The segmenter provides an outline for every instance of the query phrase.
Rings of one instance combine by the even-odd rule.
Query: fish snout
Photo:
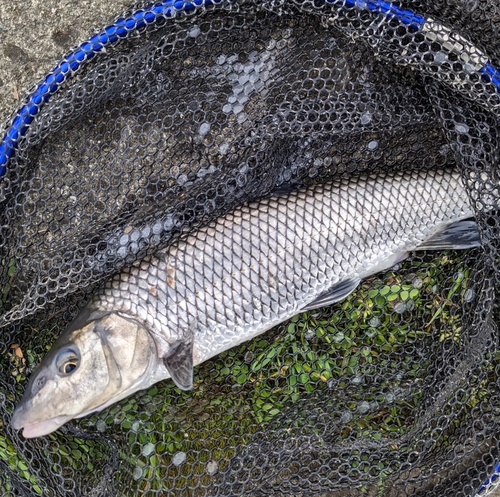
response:
[[[12,415],[10,424],[13,429],[17,430],[21,429],[24,425],[25,424],[24,407],[22,406],[17,406]]]

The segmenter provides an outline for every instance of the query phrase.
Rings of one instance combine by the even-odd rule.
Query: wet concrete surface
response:
[[[0,0],[0,123],[8,124],[11,116],[24,101],[31,88],[51,70],[62,58],[65,54],[96,31],[113,21],[120,13],[131,5],[130,1],[122,0],[39,0]],[[491,490],[482,494],[491,497],[500,497],[500,484],[498,480]]]
[[[69,50],[88,38],[95,30],[99,30],[111,22],[124,10],[132,4],[128,0],[27,0],[23,1],[13,0],[0,0],[0,122],[5,122],[16,108],[21,105],[29,90],[55,66]]]

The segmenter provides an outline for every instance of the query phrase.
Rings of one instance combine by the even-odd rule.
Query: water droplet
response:
[[[154,452],[155,446],[153,443],[149,442],[146,444],[145,444],[142,450],[142,454],[145,456],[148,456]]]
[[[434,62],[437,64],[442,64],[446,62],[448,62],[448,57],[446,53],[441,52],[437,52],[434,56]]]
[[[101,432],[107,431],[106,430],[106,424],[103,420],[99,420],[96,425],[97,430]]]
[[[470,289],[467,289],[464,295],[464,302],[468,302],[472,301],[475,295],[475,294],[474,290]]]
[[[212,476],[216,474],[218,470],[218,465],[216,461],[211,460],[211,461],[208,462],[206,468],[207,473]]]
[[[158,222],[155,222],[152,228],[153,233],[156,234],[160,234],[162,231],[162,226],[161,222],[157,221]]]
[[[177,183],[181,186],[185,184],[188,180],[188,178],[186,174],[182,174],[177,177]]]
[[[372,114],[369,112],[365,112],[361,115],[360,120],[361,124],[365,125],[366,124],[370,123],[372,120]]]
[[[354,376],[356,377],[352,378],[351,383],[355,385],[358,385],[362,383],[362,377],[358,376]]]
[[[174,223],[174,218],[172,215],[168,215],[163,221],[163,229],[168,231],[169,230],[174,226],[175,222]]]
[[[178,452],[173,456],[172,461],[172,463],[177,466],[180,466],[186,459],[186,453],[184,452]]]
[[[407,309],[406,303],[402,302],[398,302],[394,307],[395,312],[399,314],[403,314]]]
[[[243,110],[243,105],[242,105],[239,103],[235,105],[234,104],[233,111],[236,115],[237,114],[241,113]]]
[[[344,411],[341,415],[340,419],[341,423],[347,424],[348,423],[352,420],[352,414],[348,411]]]
[[[244,357],[245,362],[248,363],[252,362],[254,359],[255,358],[255,354],[251,351],[247,351]]]
[[[202,123],[199,129],[199,133],[201,136],[205,136],[210,130],[210,124],[208,123]]]
[[[313,178],[314,177],[318,174],[318,169],[314,167],[311,167],[309,171],[309,177]]]
[[[190,30],[189,35],[190,37],[195,38],[200,35],[200,30],[199,26],[192,26],[194,27]]]

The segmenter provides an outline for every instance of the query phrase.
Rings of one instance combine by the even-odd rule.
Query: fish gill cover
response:
[[[182,0],[136,4],[70,52],[34,88],[4,126],[0,146],[0,301],[1,349],[0,492],[4,495],[179,495],[472,496],[485,493],[500,457],[500,420],[498,318],[499,173],[500,59],[500,9],[493,0],[406,1],[398,4],[377,0],[274,0],[257,2],[240,0]],[[249,201],[342,177],[355,181],[363,175],[451,169],[460,173],[479,227],[483,247],[469,251],[420,251],[395,267],[364,280],[354,293],[332,306],[301,313],[255,339],[231,349],[195,368],[194,389],[183,393],[167,379],[100,412],[70,423],[42,438],[27,440],[8,423],[35,367],[67,325],[109,278]],[[401,190],[395,200],[397,211],[416,210],[415,199]]]

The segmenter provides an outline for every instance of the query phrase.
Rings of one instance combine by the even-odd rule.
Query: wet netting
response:
[[[490,493],[500,456],[500,347],[498,342],[499,218],[500,8],[495,0],[410,0],[397,4],[379,0],[180,0],[137,4],[66,55],[32,91],[4,126],[0,148],[0,368],[0,494],[7,496],[257,495],[386,496],[472,496]],[[193,390],[181,391],[168,379],[92,415],[67,423],[51,435],[27,440],[9,422],[36,365],[84,305],[110,278],[248,201],[360,174],[454,169],[461,176],[478,223],[482,247],[462,251],[436,250],[417,252],[390,269],[363,280],[353,294],[335,304],[300,314],[196,367]],[[418,196],[409,201],[402,190],[393,201],[396,212],[417,211]],[[292,275],[286,286],[299,285]]]

